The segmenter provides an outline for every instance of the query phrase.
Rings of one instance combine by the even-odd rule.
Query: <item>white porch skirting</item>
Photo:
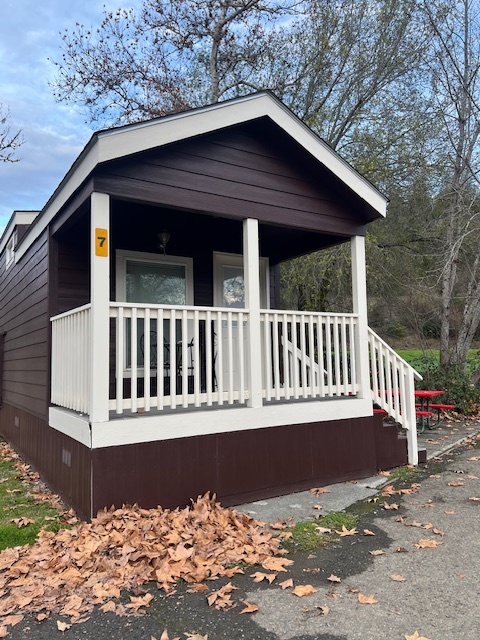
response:
[[[305,401],[267,405],[257,408],[241,407],[188,411],[168,414],[164,413],[126,417],[117,417],[107,422],[89,424],[87,417],[81,416],[71,411],[56,407],[51,407],[49,413],[49,425],[88,447],[93,449],[222,433],[288,425],[357,418],[372,416],[372,400],[351,397]]]

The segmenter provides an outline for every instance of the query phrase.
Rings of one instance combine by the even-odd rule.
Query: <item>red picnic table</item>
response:
[[[430,420],[431,416],[431,405],[430,403],[431,399],[445,394],[445,390],[415,390],[414,394],[416,398],[420,398],[420,410],[422,413],[424,412],[430,415],[420,415],[420,428],[419,433],[423,433],[426,425],[429,430],[433,428]]]

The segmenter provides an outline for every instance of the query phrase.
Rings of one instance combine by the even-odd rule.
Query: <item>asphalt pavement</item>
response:
[[[96,610],[87,622],[73,626],[62,634],[68,639],[91,638],[102,640],[159,640],[166,628],[169,639],[194,637],[215,640],[402,640],[410,636],[438,640],[477,640],[480,636],[479,577],[480,573],[480,455],[479,423],[453,423],[418,437],[428,449],[429,462],[415,476],[414,482],[420,485],[415,492],[369,501],[363,499],[378,496],[379,484],[391,481],[386,476],[329,486],[330,492],[315,496],[307,492],[240,506],[258,519],[274,522],[278,518],[312,519],[319,513],[348,508],[359,515],[358,532],[309,554],[297,552],[288,555],[295,563],[270,584],[265,580],[256,584],[251,577],[259,568],[245,568],[245,575],[235,576],[231,581],[236,588],[232,597],[237,606],[223,612],[208,606],[205,593],[190,593],[187,584],[179,584],[173,594],[166,595],[151,584],[148,589],[155,597],[143,617],[123,618]],[[12,629],[10,637],[14,640],[29,639],[49,640],[60,635],[55,618],[41,622],[28,618]],[[278,584],[291,577],[295,586],[311,586],[315,590],[312,595],[296,597],[290,588],[282,589]],[[258,606],[258,612],[242,614],[243,600]],[[207,584],[211,592],[230,581],[220,579]],[[398,504],[398,508],[385,509],[384,502]],[[362,604],[361,595],[373,604]],[[375,535],[364,535],[365,528]],[[333,575],[341,581],[328,580]]]

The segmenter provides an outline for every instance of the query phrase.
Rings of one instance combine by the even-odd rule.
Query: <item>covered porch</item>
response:
[[[407,429],[409,458],[414,464],[416,452],[413,389],[413,370],[368,328],[367,315],[364,236],[356,235],[347,240],[351,245],[352,309],[350,313],[325,313],[269,308],[273,298],[268,291],[277,287],[270,256],[260,256],[259,220],[247,218],[231,228],[241,236],[228,243],[243,248],[243,254],[210,250],[211,300],[225,306],[129,302],[127,288],[136,296],[135,279],[147,280],[150,297],[156,265],[184,266],[184,302],[194,301],[188,289],[208,288],[202,276],[206,266],[195,258],[128,250],[109,245],[110,260],[99,251],[98,233],[107,238],[117,238],[115,210],[118,205],[105,194],[92,194],[89,225],[92,258],[90,263],[91,301],[51,317],[52,335],[51,393],[50,424],[94,448],[208,434],[224,431],[367,417],[372,415],[373,399]],[[86,237],[87,215],[58,239],[58,255],[67,254],[70,240]],[[179,287],[174,274],[166,277],[167,286]],[[129,260],[134,267],[130,284],[126,282]],[[135,271],[137,265],[151,265],[144,271]],[[297,245],[289,243],[289,258]],[[225,247],[219,238],[214,245],[221,249]],[[278,227],[274,229],[276,239],[282,237]],[[268,237],[268,230],[263,229],[262,238]],[[59,280],[63,261],[59,258]],[[324,235],[316,239],[325,245]]]

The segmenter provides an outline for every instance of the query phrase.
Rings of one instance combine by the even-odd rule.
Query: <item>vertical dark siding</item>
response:
[[[48,426],[47,422],[11,405],[5,404],[0,410],[0,434],[7,439],[24,458],[28,462],[33,465],[50,487],[64,499],[67,504],[72,505],[80,516],[87,519],[91,516],[90,508],[91,490],[91,450],[71,438]]]

